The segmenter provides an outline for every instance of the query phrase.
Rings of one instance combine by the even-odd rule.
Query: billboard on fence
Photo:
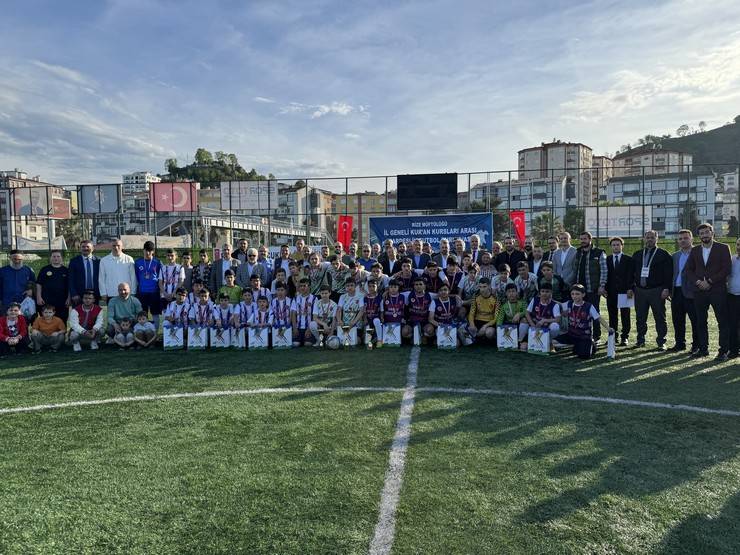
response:
[[[221,210],[247,210],[262,211],[275,210],[278,206],[278,181],[229,181],[221,183],[220,187],[221,199]]]
[[[81,213],[88,214],[115,213],[119,211],[119,185],[112,184],[106,185],[83,185],[78,187],[78,200]]]
[[[476,234],[480,236],[482,246],[490,248],[493,238],[493,222],[491,213],[467,213],[467,214],[416,216],[396,216],[374,217],[369,218],[371,239],[381,243],[387,239],[392,239],[394,243],[420,239],[428,242],[434,246],[438,245],[440,239],[447,238],[451,240],[457,237],[467,240],[470,235]]]
[[[49,207],[52,200],[52,194],[50,188],[46,187],[25,187],[13,189],[14,201],[14,212],[16,216],[47,216],[51,213]]]
[[[650,206],[633,205],[629,206],[585,207],[585,229],[594,235],[606,236],[641,237],[644,232],[652,228],[652,207]]]

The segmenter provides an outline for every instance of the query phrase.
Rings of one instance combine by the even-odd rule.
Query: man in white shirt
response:
[[[559,247],[558,251],[554,253],[554,259],[552,260],[555,266],[555,274],[561,276],[567,287],[569,287],[575,283],[576,275],[576,269],[574,265],[577,252],[576,248],[571,245],[571,235],[567,232],[561,232],[559,235]]]
[[[121,239],[114,239],[111,248],[111,253],[103,258],[100,263],[99,278],[99,287],[102,300],[106,302],[111,298],[118,295],[118,285],[121,283],[129,283],[131,295],[136,293],[137,284],[134,259],[123,252],[123,245]]]

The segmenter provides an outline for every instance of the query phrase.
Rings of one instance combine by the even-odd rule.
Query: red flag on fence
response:
[[[343,215],[338,217],[337,236],[337,241],[342,243],[345,250],[352,241],[353,217],[351,216]]]
[[[522,249],[524,245],[524,241],[526,236],[526,228],[525,211],[510,211],[510,218],[516,236],[519,244],[519,248]]]
[[[153,212],[193,212],[197,211],[198,195],[196,184],[193,182],[161,182],[150,184],[150,207]]]

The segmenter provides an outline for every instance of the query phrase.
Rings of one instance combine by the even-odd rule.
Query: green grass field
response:
[[[367,553],[373,536],[411,352],[410,348],[380,350],[195,353],[121,353],[111,350],[4,359],[0,368],[0,553]],[[613,362],[602,357],[583,363],[569,356],[538,357],[474,347],[454,354],[421,348],[412,429],[396,517],[394,553],[740,553],[740,417],[578,400],[485,394],[481,390],[607,397],[740,411],[740,369],[736,359],[721,364],[643,349],[621,349]],[[2,409],[127,396],[242,390],[288,387],[292,390],[215,397],[169,398],[3,414]],[[439,392],[430,388],[473,388],[479,392]]]

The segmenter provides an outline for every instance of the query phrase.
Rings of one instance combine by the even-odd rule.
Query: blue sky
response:
[[[119,180],[121,173],[137,170],[162,171],[164,159],[173,155],[183,162],[198,147],[237,153],[243,166],[282,177],[392,174],[409,172],[501,170],[516,168],[516,150],[556,138],[587,143],[600,155],[647,133],[673,133],[680,124],[719,126],[740,113],[740,14],[734,1],[594,2],[400,1],[393,2],[253,1],[123,0],[84,2],[27,0],[4,2],[0,98],[0,169],[21,168],[57,183],[109,182]]]

